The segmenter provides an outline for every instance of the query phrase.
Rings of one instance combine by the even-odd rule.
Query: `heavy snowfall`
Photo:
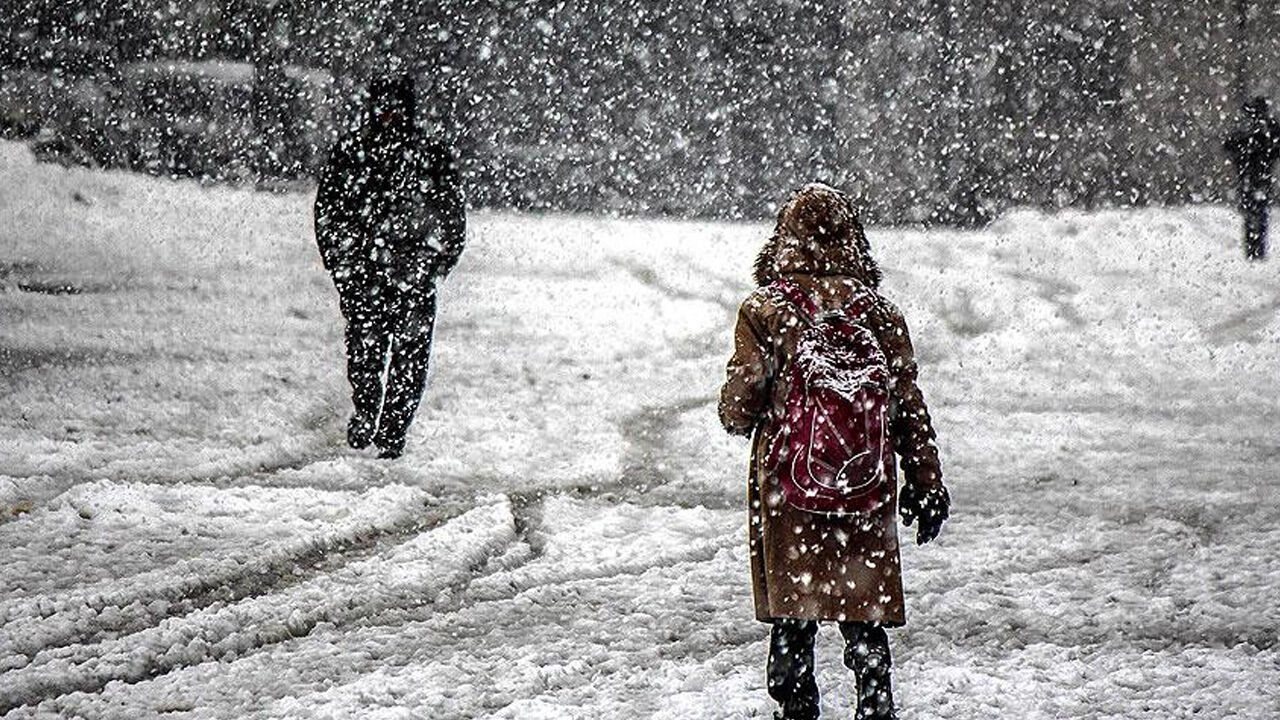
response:
[[[774,708],[763,687],[768,627],[753,621],[746,540],[746,442],[724,435],[714,413],[737,304],[751,288],[750,266],[768,225],[475,211],[463,261],[444,284],[430,382],[403,458],[389,462],[345,447],[348,400],[337,297],[315,250],[308,193],[275,194],[36,163],[25,145],[0,144],[0,385],[0,717],[169,718],[767,718]],[[869,227],[888,295],[910,321],[954,503],[951,520],[934,544],[902,547],[908,626],[892,632],[901,718],[1273,718],[1280,714],[1280,509],[1275,505],[1280,423],[1280,284],[1272,266],[1240,260],[1238,215],[1221,205],[1091,212],[1012,210],[981,231]],[[854,696],[835,628],[821,630],[817,665],[825,717],[852,717]]]

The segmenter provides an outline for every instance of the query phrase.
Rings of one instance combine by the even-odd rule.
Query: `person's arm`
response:
[[[1267,122],[1265,134],[1265,143],[1268,163],[1273,163],[1280,158],[1280,123],[1272,119]]]
[[[332,271],[342,253],[348,249],[344,245],[349,243],[350,229],[346,220],[344,210],[346,199],[344,195],[347,173],[344,169],[349,159],[344,146],[340,144],[334,147],[330,158],[323,168],[318,184],[314,210],[315,233],[323,264],[326,269]]]
[[[439,254],[434,271],[437,277],[446,277],[457,264],[465,245],[466,225],[465,199],[461,187],[461,178],[454,155],[447,147],[442,146],[433,154],[431,171],[434,177],[437,205],[443,215],[440,219]]]
[[[726,380],[720,392],[719,415],[724,430],[735,435],[750,435],[764,417],[768,405],[771,380],[771,347],[759,320],[760,295],[754,294],[740,306],[735,329],[735,351],[726,368]]]
[[[886,301],[880,301],[881,315],[877,335],[891,372],[890,386],[894,411],[890,419],[890,430],[895,442],[895,450],[899,456],[905,484],[900,495],[900,506],[904,521],[909,525],[917,517],[920,521],[918,540],[921,544],[935,538],[949,512],[950,499],[943,482],[934,429],[928,408],[918,382],[918,367],[906,322],[896,307]]]

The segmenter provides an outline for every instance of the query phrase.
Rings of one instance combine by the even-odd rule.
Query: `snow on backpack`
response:
[[[886,358],[865,318],[876,299],[869,289],[861,292],[842,308],[824,313],[807,293],[785,278],[774,283],[772,289],[792,307],[804,324],[794,354],[782,378],[787,388],[784,415],[775,419],[765,461],[778,481],[786,504],[807,512],[832,515],[869,514],[890,501],[896,473],[888,428],[889,374]]]

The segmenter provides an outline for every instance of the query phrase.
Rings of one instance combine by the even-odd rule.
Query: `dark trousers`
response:
[[[427,377],[436,311],[435,287],[407,292],[386,292],[372,287],[340,289],[343,313],[347,320],[346,335],[348,374],[356,417],[377,428],[374,442],[379,448],[400,450],[421,398]]]
[[[1265,201],[1242,204],[1241,210],[1244,218],[1245,239],[1245,254],[1248,259],[1262,259],[1266,257],[1268,240],[1269,208],[1269,202]]]
[[[819,715],[819,693],[814,674],[814,643],[818,628],[818,622],[790,619],[780,619],[773,622],[767,670],[768,693],[782,706],[783,716],[788,720],[815,720]],[[845,641],[844,664],[856,674],[858,688],[857,720],[887,720],[894,717],[891,681],[892,665],[886,630],[877,624],[860,622],[840,622],[839,627]]]

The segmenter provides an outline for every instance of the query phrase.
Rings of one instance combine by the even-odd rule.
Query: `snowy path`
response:
[[[311,246],[306,200],[34,165],[19,146],[0,145],[0,389],[0,698],[0,717],[768,718],[763,676],[765,628],[751,620],[742,504],[745,445],[720,433],[713,408],[733,317],[762,226],[479,214],[464,262],[445,288],[431,387],[403,459],[389,464],[342,447],[346,403],[336,299]],[[1275,489],[1280,480],[1279,283],[1272,265],[1247,267],[1236,258],[1234,217],[1219,209],[1010,216],[983,233],[872,231],[891,294],[911,321],[956,503],[955,518],[937,545],[904,548],[910,625],[893,634],[902,718],[1272,718],[1280,714],[1280,516]],[[852,680],[839,664],[836,632],[825,628],[818,651],[826,717],[849,717]]]

